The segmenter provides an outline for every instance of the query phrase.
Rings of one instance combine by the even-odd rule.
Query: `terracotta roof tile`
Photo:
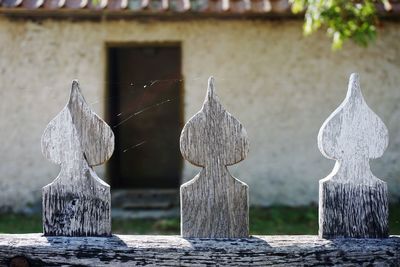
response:
[[[24,0],[2,0],[2,7],[9,8],[11,8],[19,6],[22,2]]]
[[[47,11],[44,13],[52,15],[50,11],[66,11],[71,10],[70,15],[75,15],[74,10],[85,10],[89,13],[96,10],[96,14],[101,14],[101,10],[107,11],[109,15],[114,11],[124,11],[123,14],[130,13],[157,14],[172,13],[209,14],[219,15],[218,14],[235,14],[239,15],[244,14],[290,14],[290,5],[288,0],[0,0],[0,13],[10,13],[26,10],[34,13],[33,10],[42,11]],[[379,12],[391,15],[396,14],[400,14],[400,0],[391,0],[389,6],[378,5]]]
[[[284,11],[289,11],[289,7],[288,0],[0,0],[0,8],[51,9],[86,9],[91,10],[106,9],[115,10],[126,9],[134,11],[147,11],[158,12],[167,11],[184,12],[188,11],[195,12],[231,12],[235,13],[252,12],[272,12],[275,8],[277,12]]]
[[[45,9],[49,9],[50,10],[62,8],[65,4],[65,0],[44,0],[43,8]]]

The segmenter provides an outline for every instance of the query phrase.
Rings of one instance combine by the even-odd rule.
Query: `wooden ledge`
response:
[[[101,266],[107,265],[118,266],[146,265],[155,266],[204,266],[209,265],[230,266],[241,265],[264,266],[270,265],[301,266],[329,265],[353,266],[370,264],[374,266],[400,266],[400,236],[394,236],[384,239],[338,239],[332,240],[320,239],[316,236],[255,236],[244,239],[185,239],[179,236],[114,235],[110,237],[45,237],[41,234],[0,234],[0,266],[9,266],[12,260],[30,264],[18,266],[49,266],[60,265]]]

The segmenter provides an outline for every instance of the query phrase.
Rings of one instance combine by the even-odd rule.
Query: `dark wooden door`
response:
[[[108,174],[111,179],[113,188],[135,189],[146,188],[178,188],[180,183],[182,159],[179,149],[179,138],[182,125],[182,98],[181,51],[179,46],[136,46],[132,47],[111,47],[108,52],[109,86],[108,119],[115,133],[115,152],[108,165]]]

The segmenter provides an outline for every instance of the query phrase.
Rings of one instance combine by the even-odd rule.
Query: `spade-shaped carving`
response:
[[[245,158],[248,152],[249,146],[246,132],[242,124],[224,109],[215,93],[214,84],[214,78],[209,78],[207,94],[202,109],[189,120],[182,130],[180,141],[180,146],[183,157],[194,165],[202,167],[201,172],[193,179],[181,186],[181,232],[183,237],[194,238],[236,238],[248,236],[248,186],[230,175],[227,166],[240,162]]]
[[[110,198],[110,187],[97,176],[92,167],[103,163],[111,157],[114,147],[114,135],[109,126],[90,109],[80,92],[78,81],[73,81],[69,102],[65,107],[48,125],[42,137],[42,151],[47,159],[61,166],[61,170],[58,176],[54,181],[43,188],[43,226],[45,235],[68,236],[104,236],[111,235]]]
[[[388,213],[387,184],[374,176],[370,169],[369,160],[382,156],[388,144],[388,130],[381,120],[367,105],[361,93],[358,74],[352,74],[350,78],[347,95],[344,101],[330,116],[321,127],[318,137],[318,146],[323,155],[330,159],[336,160],[336,164],[332,172],[324,179],[320,180],[319,221],[319,235],[325,238],[346,237],[371,238],[386,237],[388,233]]]

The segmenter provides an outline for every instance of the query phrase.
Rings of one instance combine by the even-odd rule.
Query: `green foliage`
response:
[[[250,234],[255,235],[292,235],[301,234],[318,235],[318,207],[316,206],[296,207],[274,206],[269,208],[255,207],[250,208]]]
[[[367,46],[369,42],[375,40],[377,32],[376,27],[378,23],[378,19],[377,12],[375,7],[377,3],[383,3],[385,7],[390,7],[389,0],[358,0],[360,1],[351,0],[290,0],[293,12],[297,13],[305,11],[305,20],[303,30],[305,35],[309,35],[322,27],[326,27],[328,35],[332,38],[332,48],[335,50],[341,48],[345,40],[352,40],[357,44],[363,46]]]
[[[293,207],[274,206],[269,208],[255,207],[250,207],[250,234],[255,235],[309,234],[313,235],[317,235],[318,231],[318,206]],[[112,231],[116,234],[179,234],[180,230],[180,222],[179,218],[171,218],[167,219],[112,219]],[[0,233],[35,233],[42,232],[41,216],[39,214],[30,216],[11,214],[0,214]],[[390,234],[400,234],[400,203],[389,206],[389,226]]]

